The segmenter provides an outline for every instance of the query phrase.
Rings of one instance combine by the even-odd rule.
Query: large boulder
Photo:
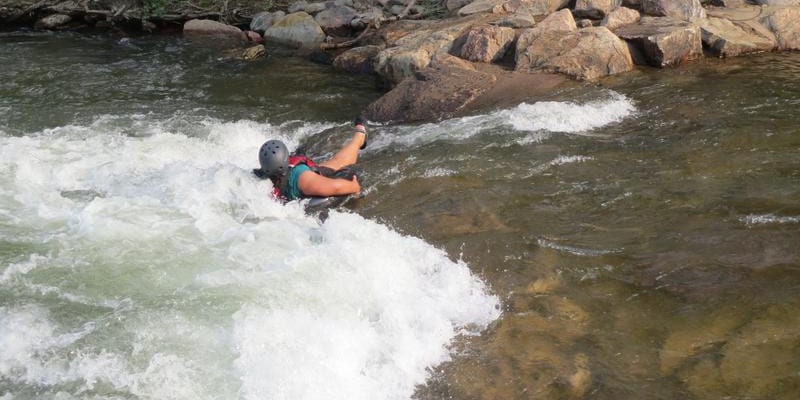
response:
[[[286,15],[284,11],[278,11],[274,12],[261,12],[255,15],[251,21],[250,26],[250,30],[262,34],[274,24],[278,20],[282,18]]]
[[[447,54],[451,49],[455,40],[463,35],[473,22],[469,19],[452,21],[430,25],[417,25],[418,29],[415,33],[407,34],[394,42],[394,46],[381,51],[376,58],[375,65],[376,72],[390,84],[397,84],[407,77],[411,76],[416,72],[428,66],[435,55],[440,54]]]
[[[572,32],[568,31],[545,31],[534,38],[521,54],[518,54],[516,69],[526,71],[535,70],[560,73],[574,78],[586,80],[593,80],[606,76],[629,71],[633,69],[633,62],[626,43],[620,39],[605,27],[591,27]]]
[[[366,46],[349,49],[336,57],[333,62],[334,68],[352,73],[357,73],[368,74],[374,72],[374,61],[376,56],[382,49],[381,47],[374,45]]]
[[[522,31],[518,38],[516,46],[515,61],[518,65],[520,62],[520,58],[525,52],[531,42],[539,36],[546,32],[573,32],[578,29],[573,16],[570,10],[564,9],[548,16],[533,28]]]
[[[641,7],[644,14],[655,16],[662,16],[671,17],[675,19],[686,21],[694,21],[700,19],[706,18],[706,13],[699,0],[642,0]]]
[[[630,25],[622,27],[616,30],[616,34],[630,43],[643,54],[648,64],[658,67],[677,65],[686,61],[702,57],[702,43],[700,30],[698,26],[684,21],[680,21],[667,17],[643,17],[639,25]]]
[[[201,20],[196,19],[185,22],[183,29],[183,35],[187,37],[198,38],[220,38],[238,41],[241,40],[243,41],[247,39],[244,34],[239,28],[211,20]]]
[[[515,38],[515,32],[513,28],[486,25],[473,28],[467,35],[464,43],[461,48],[460,56],[466,60],[483,62],[487,63],[495,61],[503,57],[511,45]]]
[[[411,77],[403,81],[379,99],[368,106],[365,111],[365,115],[369,120],[379,122],[406,122],[429,121],[450,117],[473,101],[481,94],[490,89],[496,80],[493,74],[478,71],[467,62],[444,54],[429,66],[417,72]]]
[[[740,22],[733,22],[729,20],[720,18],[710,17],[700,22],[703,43],[712,51],[721,57],[732,57],[744,54],[769,51],[774,50],[777,46],[775,37],[769,32],[760,31],[755,29],[751,26]]]
[[[287,15],[265,31],[264,36],[267,41],[272,41],[299,48],[308,48],[318,46],[325,38],[325,34],[312,16],[305,12],[298,12]]]
[[[800,8],[793,8],[781,8],[776,10],[770,15],[766,17],[762,20],[763,24],[771,30],[775,35],[777,39],[779,49],[784,50],[800,50]]]
[[[620,7],[607,14],[601,22],[601,26],[605,26],[609,29],[613,31],[620,27],[634,24],[640,21],[641,16],[638,11],[625,7]]]
[[[314,19],[326,34],[333,36],[348,36],[351,32],[351,21],[357,16],[354,10],[348,7],[335,5],[325,9],[317,14]]]
[[[574,15],[579,18],[602,19],[613,10],[621,5],[621,0],[577,0],[574,9]]]

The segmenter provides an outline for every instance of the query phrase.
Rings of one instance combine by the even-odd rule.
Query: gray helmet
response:
[[[263,144],[259,151],[259,160],[261,167],[261,172],[268,177],[284,175],[288,170],[288,162],[289,152],[285,144],[278,140],[270,140]]]

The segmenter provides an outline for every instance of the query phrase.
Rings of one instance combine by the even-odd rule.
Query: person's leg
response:
[[[355,164],[357,161],[359,151],[366,140],[366,134],[360,131],[356,131],[350,141],[330,159],[320,164],[321,166],[330,168],[334,170],[338,170],[348,165]]]

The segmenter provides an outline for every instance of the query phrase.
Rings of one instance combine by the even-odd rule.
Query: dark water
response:
[[[726,60],[704,60],[675,70],[641,70],[592,85],[569,85],[535,107],[488,111],[483,115],[433,124],[371,128],[370,146],[362,157],[368,196],[348,206],[353,212],[446,250],[452,259],[462,259],[501,299],[503,315],[478,336],[459,337],[452,345],[452,360],[429,368],[430,380],[415,389],[418,399],[674,399],[678,398],[795,399],[800,395],[800,138],[800,54],[781,53]],[[326,125],[298,139],[318,154],[328,154],[347,136],[346,122],[378,95],[370,78],[347,75],[295,58],[273,56],[248,64],[173,38],[117,38],[17,33],[0,36],[0,130],[11,136],[28,136],[68,125],[93,126],[101,115],[128,136],[147,136],[166,126],[175,134],[194,135],[203,117],[221,121],[247,120],[279,127],[289,135]],[[7,261],[34,250],[6,245],[1,253]],[[23,303],[25,298],[6,293],[3,302]],[[137,398],[134,391],[121,393],[119,398]]]

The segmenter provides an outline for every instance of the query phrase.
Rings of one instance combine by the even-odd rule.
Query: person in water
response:
[[[305,155],[291,154],[284,143],[278,140],[269,140],[262,145],[259,151],[260,168],[252,171],[259,177],[263,179],[269,178],[273,184],[275,197],[288,201],[311,197],[320,197],[341,196],[358,193],[362,190],[352,166],[357,162],[359,150],[365,149],[367,141],[367,132],[364,118],[358,117],[355,121],[355,126],[353,136],[330,160],[317,164]]]

